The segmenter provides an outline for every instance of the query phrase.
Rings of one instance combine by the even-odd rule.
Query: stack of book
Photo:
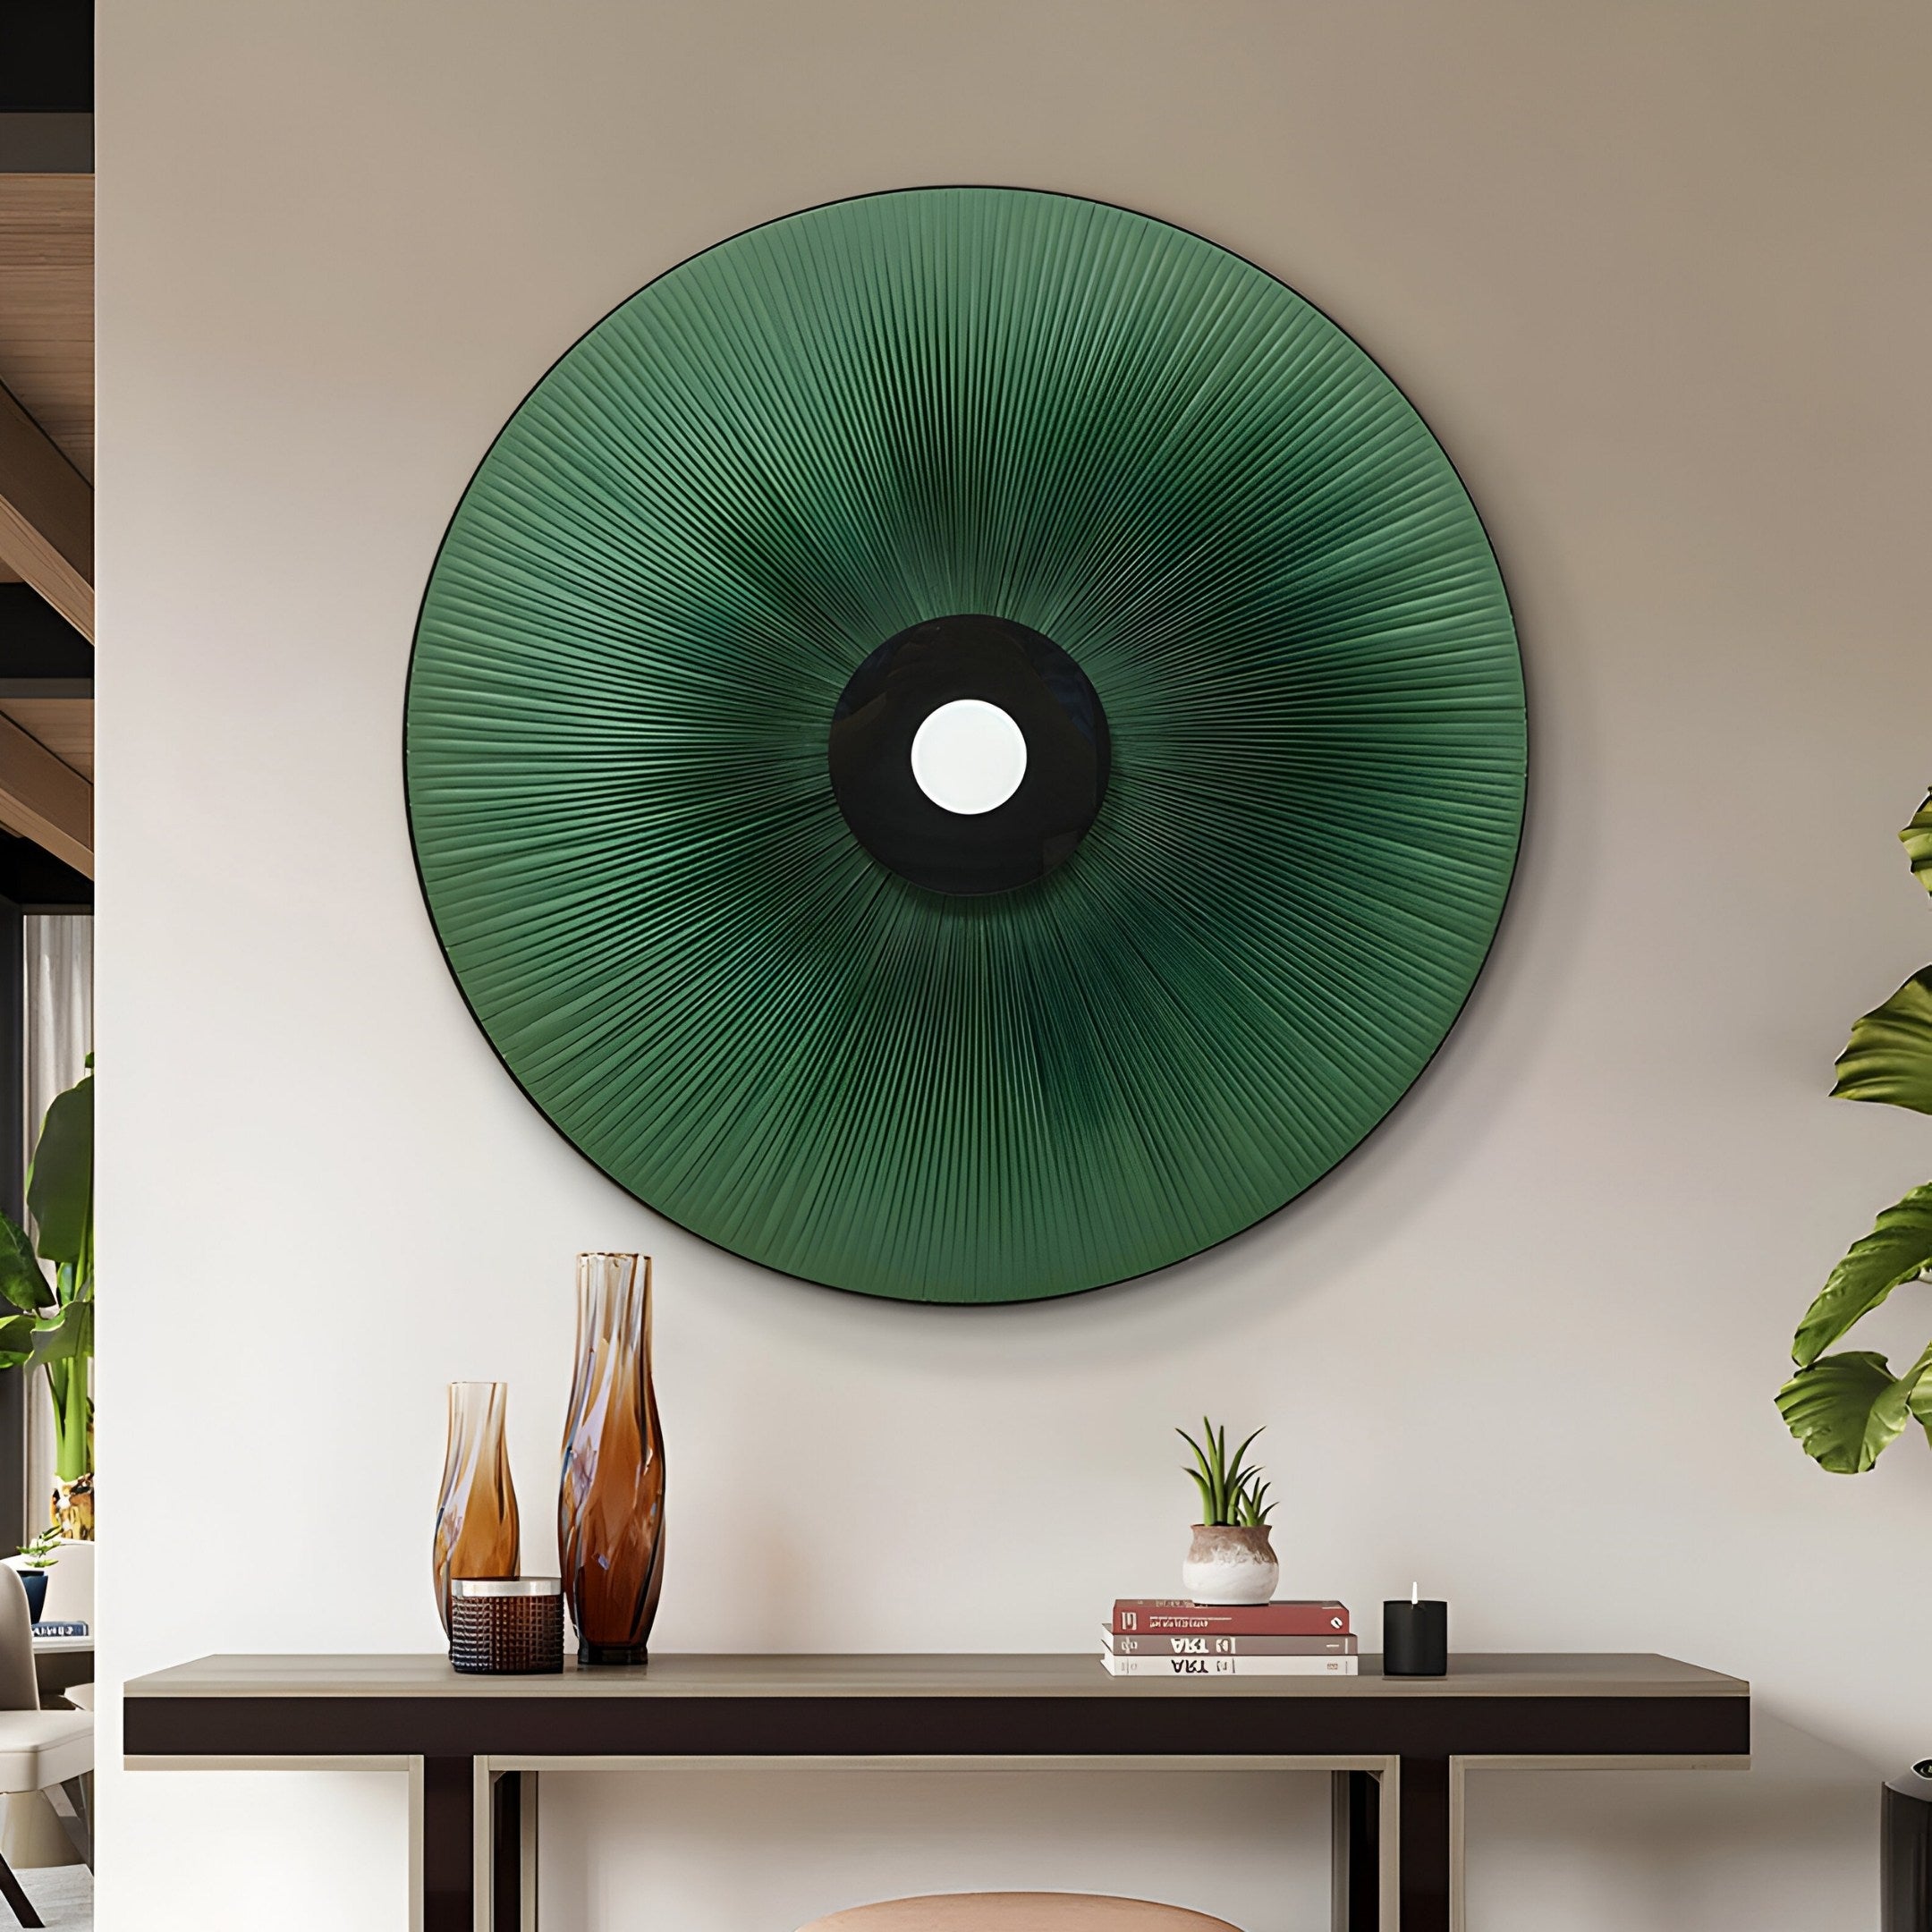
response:
[[[1355,1675],[1359,1668],[1357,1637],[1351,1633],[1348,1610],[1337,1601],[1285,1601],[1244,1606],[1199,1605],[1183,1600],[1118,1599],[1102,1640],[1102,1663],[1110,1674],[1174,1677],[1231,1675]]]

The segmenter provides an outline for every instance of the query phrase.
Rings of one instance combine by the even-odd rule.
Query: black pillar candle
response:
[[[1420,1677],[1445,1675],[1447,1665],[1447,1604],[1442,1600],[1425,1600],[1413,1594],[1410,1600],[1387,1600],[1384,1606],[1383,1640],[1385,1676]]]

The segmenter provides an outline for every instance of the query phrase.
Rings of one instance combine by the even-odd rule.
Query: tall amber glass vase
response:
[[[517,1575],[520,1563],[520,1524],[504,1434],[507,1385],[500,1382],[459,1382],[449,1385],[447,1447],[433,1544],[433,1580],[445,1632],[450,1631],[449,1584],[452,1578],[499,1578]]]
[[[591,1665],[643,1665],[661,1588],[664,1536],[665,1466],[650,1365],[650,1258],[631,1254],[589,1253],[578,1257],[577,1364],[564,1434],[559,1500],[559,1546],[564,1591],[577,1631],[580,1663]]]

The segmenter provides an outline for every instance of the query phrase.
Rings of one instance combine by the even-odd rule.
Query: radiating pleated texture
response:
[[[1374,1128],[1453,1023],[1492,940],[1519,843],[1527,746],[1520,658],[1503,584],[1471,502],[1428,427],[1360,347],[1282,284],[1204,240],[1124,210],[1033,191],[960,188],[880,194],[796,215],[719,245],[648,285],[571,349],[508,423],[462,501],[428,586],[407,696],[408,801],[428,902],[457,979],[500,1056],[538,1106],[588,1157],[650,1206],[729,1250],[808,1279],[886,1297],[970,1302],[1055,1296],[1157,1269],[1250,1225],[1318,1179]],[[924,618],[991,613],[1043,631],[1079,660],[1106,705],[1114,756],[1103,811],[1071,860],[1038,884],[995,898],[947,898],[909,885],[865,853],[834,803],[826,733],[843,684],[877,644]]]

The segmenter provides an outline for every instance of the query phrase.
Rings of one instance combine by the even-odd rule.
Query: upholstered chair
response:
[[[60,1785],[72,1809],[72,1818],[62,1818],[84,1861],[91,1865],[90,1805],[84,1780],[93,1768],[93,1717],[84,1710],[41,1710],[37,1686],[30,1612],[24,1588],[14,1571],[0,1568],[0,1793],[12,1794],[44,1792]],[[21,1927],[38,1928],[44,1924],[4,1857],[0,1857],[0,1895]]]
[[[801,1932],[1238,1932],[1225,1921],[1179,1907],[1121,1898],[1055,1893],[985,1893],[928,1896],[878,1902],[839,1911],[813,1922]]]

